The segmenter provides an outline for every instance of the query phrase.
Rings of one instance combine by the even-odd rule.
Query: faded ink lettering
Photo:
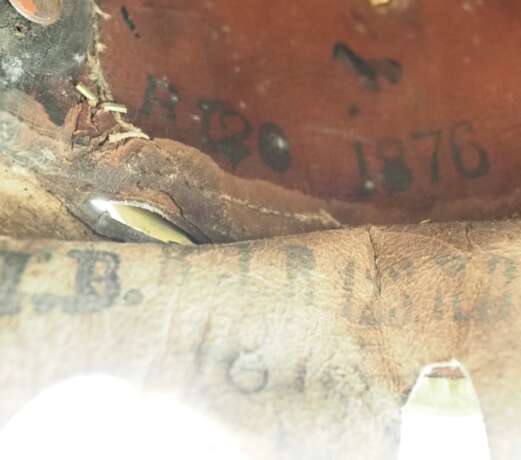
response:
[[[230,384],[241,393],[248,394],[254,394],[263,391],[267,386],[269,379],[269,370],[266,365],[262,356],[256,352],[240,352],[230,363],[227,370],[227,377]]]
[[[17,314],[20,310],[20,302],[18,288],[23,274],[31,257],[29,254],[18,252],[4,251],[0,251],[0,259],[3,261],[0,273],[0,316]]]
[[[465,271],[467,266],[468,260],[466,256],[462,255],[441,255],[436,257],[436,263],[439,268],[447,275],[452,277],[457,275]]]
[[[150,116],[152,114],[154,103],[159,103],[166,111],[168,118],[174,122],[176,119],[176,107],[180,100],[179,94],[175,86],[164,79],[158,79],[153,76],[148,76],[148,82],[144,97],[143,104],[139,112],[140,115]],[[166,99],[164,96],[166,92]]]
[[[69,256],[76,260],[77,266],[75,277],[75,291],[73,297],[62,297],[50,294],[37,295],[33,297],[33,304],[36,311],[40,313],[45,313],[56,307],[61,307],[65,313],[89,313],[101,311],[112,306],[120,293],[120,285],[118,271],[120,260],[117,254],[109,252],[85,250],[86,251],[74,250],[69,252]]]
[[[353,289],[355,272],[355,262],[352,260],[348,262],[348,263],[344,270],[344,274],[343,289],[345,293],[345,299],[344,306],[342,310],[342,316],[347,319],[350,319],[352,315]]]
[[[404,283],[396,283],[406,277],[412,277],[414,273],[414,266],[413,261],[410,257],[405,257],[398,262],[388,266],[382,272],[382,276],[391,278],[391,286],[404,286],[401,296],[391,296],[392,301],[389,305],[388,314],[383,323],[390,326],[402,327],[415,321],[417,317],[413,317],[414,311],[414,305],[408,289],[408,285]]]
[[[478,321],[505,320],[509,318],[513,301],[511,287],[517,273],[517,267],[514,261],[510,259],[498,256],[493,256],[487,261],[486,270],[488,278],[484,283],[480,283],[479,288],[479,294],[475,303],[467,310],[460,308],[456,309],[454,313],[454,319],[461,321],[465,321],[474,320]]]
[[[250,279],[249,275],[250,275],[251,262],[253,254],[252,251],[252,244],[248,242],[244,243],[241,243],[238,248],[239,252],[239,262],[240,284],[242,288],[247,287]]]
[[[123,299],[124,303],[129,306],[136,306],[142,303],[144,299],[144,297],[142,293],[139,289],[132,289],[125,293],[123,297]]]
[[[315,269],[316,263],[313,252],[309,247],[298,245],[290,245],[286,248],[287,260],[287,267],[288,297],[299,297],[302,295],[305,300],[306,305],[312,304],[314,295],[313,273]]]
[[[373,327],[379,325],[379,321],[374,310],[375,302],[379,297],[381,293],[379,284],[371,272],[368,269],[365,274],[366,279],[372,287],[372,293],[370,302],[363,306],[360,316],[359,324],[366,326],[371,326]]]
[[[225,102],[217,100],[200,100],[199,106],[203,113],[201,139],[203,146],[210,151],[224,155],[230,162],[234,169],[240,162],[251,154],[250,148],[246,143],[253,131],[251,124],[242,114],[232,108]]]

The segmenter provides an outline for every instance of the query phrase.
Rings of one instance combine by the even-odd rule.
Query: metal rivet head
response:
[[[24,17],[31,21],[45,26],[53,24],[61,17],[63,8],[62,0],[9,0],[13,7]]]

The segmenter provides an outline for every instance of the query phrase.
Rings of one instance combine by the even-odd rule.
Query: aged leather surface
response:
[[[73,213],[93,228],[97,225],[84,211],[84,202],[97,192],[111,198],[145,202],[202,241],[225,242],[284,235],[358,224],[418,223],[422,221],[487,220],[516,216],[520,203],[516,99],[519,64],[516,51],[518,2],[448,2],[392,1],[390,7],[373,8],[367,0],[288,3],[283,10],[255,0],[240,8],[234,0],[217,2],[153,2],[104,0],[96,10],[90,2],[67,2],[65,18],[44,32],[12,14],[7,5],[0,9],[3,39],[0,43],[0,110],[2,118],[0,148],[7,160],[24,168]],[[73,87],[80,80],[101,98],[127,104],[130,114],[122,120],[87,106]],[[135,133],[130,121],[154,138],[146,142],[129,138]],[[24,133],[22,144],[13,142],[14,129]],[[48,45],[48,62],[41,58],[42,43]],[[232,167],[232,161],[246,152],[246,156]],[[29,66],[32,53],[38,58]]]
[[[265,97],[245,100],[252,114],[252,134],[247,141],[251,154],[233,169],[222,152],[217,155],[200,138],[204,116],[188,107],[201,96],[182,82],[174,129],[164,121],[173,108],[160,99],[173,93],[166,80],[156,81],[157,101],[136,119],[141,91],[150,86],[149,68],[163,77],[154,55],[146,66],[122,67],[132,84],[125,89],[117,78],[117,53],[127,49],[139,57],[146,47],[151,18],[160,10],[166,24],[198,23],[190,33],[232,34],[234,42],[222,52],[175,29],[172,58],[189,46],[202,52],[174,61],[189,67],[214,55],[217,73],[194,73],[194,87],[212,88],[212,100],[229,100],[235,114],[254,83],[238,84],[251,66],[245,59],[235,80],[221,59],[237,44],[234,27],[225,32],[234,2],[220,2],[221,14],[208,12],[213,21],[201,22],[201,4],[128,2],[126,16],[119,2],[102,2],[113,18],[101,24],[107,53],[102,61],[116,99],[129,105],[131,118],[156,136],[178,138],[203,149],[192,148],[171,139],[120,139],[126,128],[109,115],[88,107],[74,92],[76,64],[58,79],[67,97],[44,97],[34,88],[4,83],[14,75],[4,69],[6,54],[0,55],[3,83],[0,93],[0,151],[2,155],[0,233],[18,237],[0,239],[0,356],[9,366],[0,366],[0,415],[3,422],[42,388],[65,377],[93,371],[111,373],[144,385],[144,389],[173,392],[241,435],[245,451],[253,458],[326,458],[385,459],[394,457],[399,440],[399,411],[422,365],[457,357],[471,372],[483,407],[495,459],[514,459],[520,456],[521,400],[519,394],[519,223],[515,221],[383,227],[365,227],[237,244],[183,248],[168,246],[22,240],[26,238],[96,239],[96,221],[84,205],[95,196],[148,203],[202,242],[226,242],[340,227],[342,223],[395,222],[505,217],[519,209],[517,137],[514,104],[518,94],[518,55],[508,53],[520,33],[514,22],[517,3],[393,2],[400,7],[375,13],[363,1],[349,1],[344,40],[369,57],[403,56],[403,76],[398,85],[380,76],[381,92],[372,90],[343,63],[333,70],[329,47],[324,55],[324,72],[303,72],[286,82],[285,76],[308,55],[314,58],[327,34],[276,22],[265,44],[285,43],[281,35],[300,38],[292,54],[281,49],[262,78],[274,80]],[[360,165],[343,163],[344,142],[358,141],[374,149],[382,138],[416,135],[431,142],[441,128],[446,150],[439,152],[439,183],[434,183],[432,150],[425,147],[405,160],[415,175],[409,189],[399,191],[386,174],[374,174],[390,163],[403,185],[409,181],[403,162],[365,152],[376,192],[360,197]],[[288,133],[292,164],[287,172],[270,171],[256,151],[254,137],[277,114]],[[336,34],[345,20],[333,17],[339,2],[330,2],[309,12],[292,3],[297,16],[318,18]],[[230,122],[237,118],[224,105],[198,106]],[[245,23],[255,31],[260,2],[252,2]],[[134,23],[132,46],[122,47],[117,42],[129,33],[129,17]],[[467,136],[459,157],[455,132]],[[348,110],[346,95],[351,95],[360,112]],[[302,103],[302,88],[306,89],[314,103]],[[349,124],[336,116],[348,111]],[[361,24],[367,31],[353,33]]]
[[[78,79],[84,70],[93,37],[93,27],[91,1],[73,1],[65,0],[63,4],[63,13],[59,22],[49,27],[43,27],[24,18],[6,1],[0,4],[0,92],[15,88],[33,97],[44,105],[51,120],[57,125],[62,125],[69,110],[79,99],[73,83]]]
[[[471,373],[484,411],[494,460],[517,459],[521,453],[520,342],[520,222],[371,227],[220,246],[184,247],[129,244],[0,240],[0,354],[5,365],[0,367],[0,413],[3,421],[41,388],[67,377],[92,372],[109,373],[142,385],[146,391],[165,391],[179,396],[197,410],[206,413],[239,435],[248,458],[315,459],[325,458],[394,459],[399,439],[400,409],[422,366],[456,357]]]
[[[247,179],[233,197],[290,213],[297,207],[314,212],[317,205],[343,224],[416,223],[429,218],[437,221],[497,219],[511,216],[520,205],[519,155],[520,137],[517,106],[521,61],[517,50],[520,37],[519,20],[521,5],[518,1],[442,0],[391,0],[387,6],[374,7],[369,0],[286,1],[283,6],[278,0],[225,0],[213,1],[171,0],[102,0],[99,6],[112,17],[100,20],[100,41],[106,48],[100,56],[103,72],[115,98],[129,107],[129,119],[155,138],[171,138],[193,146],[231,175]],[[273,194],[257,188],[260,180],[272,185]],[[278,197],[280,187],[292,192]]]
[[[335,218],[331,208],[348,210],[349,214],[368,215],[377,211],[368,204],[361,212],[360,204],[333,201],[328,204],[295,191],[273,186],[267,182],[246,180],[225,172],[209,158],[197,150],[171,140],[118,139],[128,132],[109,115],[88,107],[86,103],[74,105],[68,114],[62,127],[55,125],[46,114],[45,107],[30,97],[16,90],[9,90],[0,94],[0,148],[7,163],[24,168],[75,215],[92,228],[96,225],[95,219],[85,211],[85,205],[93,198],[105,198],[144,203],[157,209],[162,214],[201,242],[229,242],[291,234],[341,227],[341,222]],[[486,215],[493,215],[496,208],[506,212],[517,209],[517,195],[513,193],[493,200],[482,200],[479,196],[465,201],[467,207],[476,206]],[[453,211],[461,218],[466,214],[457,212],[460,206],[450,202],[443,206],[449,217]]]
[[[99,111],[89,109],[86,103],[74,106],[69,113],[62,127],[56,126],[48,117],[43,106],[31,98],[16,90],[0,92],[0,146],[6,161],[29,171],[73,213],[90,225],[96,226],[91,216],[84,212],[85,205],[93,198],[105,198],[144,203],[155,208],[172,221],[190,233],[200,242],[226,242],[340,227],[340,223],[324,210],[319,201],[311,200],[304,205],[297,200],[292,200],[295,194],[262,182],[253,183],[227,174],[197,150],[170,140],[127,139],[120,142],[111,142],[111,135],[120,133],[122,129],[117,123],[105,120]]]
[[[73,238],[79,240],[100,239],[86,224],[69,212],[62,202],[43,187],[32,173],[23,168],[0,162],[0,234],[14,236],[19,239],[40,239],[49,238],[63,240],[69,240]]]

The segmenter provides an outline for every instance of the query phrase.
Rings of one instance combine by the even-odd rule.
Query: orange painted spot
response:
[[[19,3],[26,13],[32,15],[36,14],[37,8],[33,0],[19,0]]]

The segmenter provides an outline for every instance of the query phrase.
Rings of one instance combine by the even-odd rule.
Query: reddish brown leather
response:
[[[101,35],[90,34],[89,8],[66,2],[67,17],[49,29],[49,34],[16,35],[17,14],[3,16],[3,48],[10,56],[2,71],[0,98],[1,129],[0,148],[6,159],[27,167],[76,214],[83,201],[98,195],[147,203],[208,241],[232,241],[339,227],[344,224],[416,222],[424,220],[496,219],[517,214],[521,203],[516,103],[521,65],[516,46],[520,33],[515,18],[521,7],[511,0],[492,4],[476,1],[460,3],[393,0],[388,7],[376,8],[364,0],[277,4],[250,0],[246,6],[227,0],[212,3],[152,0],[147,2],[106,0],[99,5],[112,16],[109,20],[97,14]],[[127,129],[108,114],[86,107],[74,87],[79,78],[105,101],[113,99],[129,106],[129,118],[157,138],[147,142],[111,137]],[[39,63],[19,81],[9,82],[16,73],[18,58],[25,70],[30,62]],[[96,54],[84,55],[92,35]],[[404,157],[396,156],[399,140],[404,143]],[[200,149],[177,143],[176,138]]]
[[[516,152],[521,144],[517,104],[521,96],[520,3],[513,0],[497,2],[439,0],[435,2],[415,0],[392,0],[388,7],[373,7],[368,0],[281,1],[273,0],[225,0],[213,1],[169,0],[105,0],[99,3],[112,19],[101,21],[101,42],[107,47],[102,56],[104,73],[116,99],[130,107],[130,119],[153,135],[182,141],[210,155],[222,169],[242,178],[264,180],[318,199],[343,223],[386,222],[495,218],[518,211],[521,158]],[[287,136],[289,158],[276,137],[275,123]],[[275,203],[282,210],[291,208],[295,198]],[[263,155],[259,146],[261,132],[264,136]],[[439,140],[438,153],[432,153]]]

